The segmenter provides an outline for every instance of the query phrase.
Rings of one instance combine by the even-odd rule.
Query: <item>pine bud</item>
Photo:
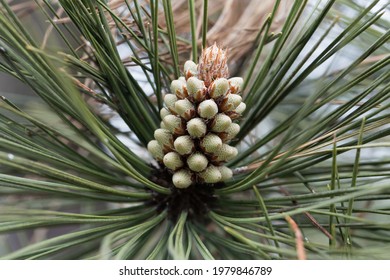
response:
[[[188,95],[192,97],[195,101],[199,102],[205,99],[207,89],[206,88],[203,81],[202,81],[195,77],[190,77],[187,81],[187,87]]]
[[[188,188],[192,183],[192,175],[188,170],[182,169],[173,174],[172,181],[176,188]]]
[[[175,114],[176,112],[174,110],[174,105],[175,103],[178,99],[176,95],[174,94],[166,94],[164,97],[164,101],[166,105],[171,112]]]
[[[167,128],[162,120],[160,123],[160,128],[167,129]]]
[[[242,114],[245,110],[246,108],[246,104],[243,102],[242,102],[236,107],[235,111],[236,113],[242,115]]]
[[[173,115],[166,115],[163,120],[164,124],[169,131],[176,134],[181,135],[185,133],[185,130],[182,123],[181,118]]]
[[[228,161],[232,159],[237,156],[238,152],[237,148],[235,147],[230,146],[226,144],[223,145],[226,145],[228,147],[227,150],[226,156],[226,160]]]
[[[213,118],[218,112],[218,107],[214,100],[210,99],[208,100],[206,100],[200,103],[198,107],[198,113],[202,118],[209,119]]]
[[[207,88],[211,83],[211,82],[219,78],[227,78],[229,75],[227,61],[226,51],[219,48],[214,43],[214,45],[203,50],[198,65],[199,79],[203,80]]]
[[[188,95],[186,87],[186,82],[181,80],[173,80],[171,83],[170,90],[171,88],[171,93],[176,95],[178,98],[182,99],[187,97]]]
[[[163,148],[163,150],[171,150],[173,147],[173,136],[169,130],[160,128],[158,129],[156,129],[154,133],[154,137],[159,143]]]
[[[196,113],[194,106],[188,99],[184,99],[176,101],[174,107],[176,112],[182,117],[186,120],[188,120],[194,117]]]
[[[214,134],[210,133],[203,138],[200,144],[203,150],[207,152],[208,153],[214,153],[219,149],[222,147],[222,141],[220,137]]]
[[[158,142],[157,140],[152,140],[147,144],[147,148],[151,155],[156,159],[160,161],[162,161],[164,154],[161,146]]]
[[[166,116],[171,114],[169,110],[165,108],[162,108],[160,111],[160,116],[162,120],[165,116]]]
[[[213,81],[210,87],[209,92],[211,98],[216,99],[218,98],[226,95],[229,89],[229,84],[227,79],[225,78],[220,78],[214,81]]]
[[[187,130],[190,135],[195,138],[199,138],[204,136],[206,134],[207,128],[206,124],[204,122],[201,118],[194,118],[187,122]]]
[[[187,155],[192,153],[195,147],[194,143],[191,137],[187,135],[182,135],[184,136],[179,136],[174,142],[174,147],[176,151],[177,152],[181,155]]]
[[[228,161],[232,159],[237,156],[238,152],[238,150],[234,147],[230,146],[226,144],[222,144],[221,148],[217,150],[213,155],[217,157],[213,158],[218,161]]]
[[[232,111],[233,110],[241,103],[242,99],[243,98],[239,95],[235,94],[228,94],[222,101],[220,104],[220,110],[226,112]]]
[[[216,115],[211,124],[211,127],[212,131],[217,132],[222,132],[226,130],[232,123],[232,121],[230,117],[222,113]]]
[[[226,144],[229,148],[227,150],[226,156],[226,160],[228,161],[232,159],[237,156],[238,152],[237,148],[230,146],[229,147],[226,143],[225,146]]]
[[[197,71],[197,66],[193,61],[189,60],[185,62],[184,67],[185,78],[188,80],[190,77],[195,76],[198,74]]]
[[[222,180],[222,175],[218,168],[218,167],[211,165],[210,166],[206,168],[206,170],[201,173],[200,172],[200,176],[204,181],[206,183],[216,183]]]
[[[228,72],[226,51],[219,48],[215,44],[208,48],[204,49],[198,64],[189,60],[184,65],[184,76],[172,81],[170,87],[171,93],[164,96],[165,107],[160,110],[161,123],[160,128],[155,131],[154,135],[155,139],[148,143],[148,149],[152,155],[174,173],[172,179],[174,185],[178,188],[186,188],[197,182],[214,183],[229,179],[233,176],[232,171],[227,167],[223,166],[223,163],[235,157],[238,152],[236,148],[228,145],[228,141],[234,138],[239,132],[241,126],[231,121],[240,117],[245,109],[245,105],[242,101],[242,97],[238,93],[242,92],[243,78],[235,77],[228,80]]]
[[[228,97],[228,103],[229,103],[233,104],[233,108],[235,108],[241,104],[242,102],[242,97],[240,95],[234,94],[230,94],[226,97]]]
[[[198,152],[193,154],[188,157],[187,162],[188,167],[193,171],[198,172],[202,171],[206,168],[208,164],[208,160],[206,156],[201,153]]]
[[[166,167],[174,171],[183,166],[184,164],[179,154],[175,152],[170,152],[166,154],[165,155],[163,158],[163,162]]]
[[[242,91],[243,83],[243,79],[240,77],[233,77],[228,80],[230,88],[230,92],[233,94],[237,94],[241,92]]]
[[[232,139],[238,134],[240,130],[240,126],[236,123],[232,123],[220,136],[223,141],[228,141]]]
[[[225,166],[218,166],[219,172],[220,170],[221,176],[222,176],[221,181],[224,181],[230,179],[233,175],[233,173],[231,169]]]

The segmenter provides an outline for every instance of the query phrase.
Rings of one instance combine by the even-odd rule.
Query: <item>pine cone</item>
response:
[[[240,95],[242,89],[243,79],[239,77],[228,78],[228,73],[226,52],[214,45],[204,50],[198,65],[191,61],[187,61],[184,66],[184,76],[171,82],[171,93],[165,95],[164,100],[166,108],[161,109],[160,114],[162,119],[161,128],[157,129],[154,134],[156,140],[149,141],[148,149],[155,159],[161,163],[173,173],[172,183],[178,188],[186,188],[195,183],[202,182],[211,184],[227,180],[232,177],[232,171],[223,164],[237,155],[237,148],[228,145],[228,142],[238,134],[240,127],[234,121],[241,116],[246,107]]]

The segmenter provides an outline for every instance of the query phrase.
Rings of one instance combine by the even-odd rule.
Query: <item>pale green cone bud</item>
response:
[[[228,97],[228,103],[234,104],[233,105],[234,109],[235,108],[241,104],[242,102],[242,97],[240,95],[234,94],[230,94],[226,97]]]
[[[156,159],[160,161],[162,161],[164,154],[161,146],[158,142],[157,140],[152,140],[147,144],[147,148],[151,155]]]
[[[186,72],[188,70],[192,70],[197,71],[197,65],[194,61],[190,60],[187,60],[184,64],[184,71]]]
[[[222,176],[221,181],[225,181],[229,179],[233,176],[233,173],[231,169],[225,166],[218,166],[218,170],[220,171],[221,175]]]
[[[166,116],[171,114],[169,110],[165,108],[162,108],[160,111],[160,116],[162,120],[165,116]]]
[[[222,147],[222,141],[220,137],[214,134],[210,133],[203,138],[200,144],[202,148],[203,149],[208,153],[214,153],[219,149]]]
[[[242,97],[240,95],[234,94],[228,94],[222,101],[220,104],[220,107],[221,111],[226,112],[233,111],[241,102],[242,101]]]
[[[211,124],[211,130],[215,132],[222,132],[226,130],[232,123],[232,121],[230,117],[222,113],[216,115]]]
[[[225,78],[219,78],[212,82],[211,87],[210,85],[209,93],[211,98],[216,99],[218,98],[226,95],[229,89],[229,84],[227,79]]]
[[[188,99],[184,99],[176,101],[174,106],[175,110],[180,116],[186,120],[188,120],[194,117],[196,113],[194,106]]]
[[[208,160],[206,156],[201,153],[195,153],[191,155],[190,155],[187,160],[187,164],[188,166],[192,171],[199,172],[203,171],[207,166],[208,164]]]
[[[199,174],[202,179],[203,179],[205,183],[216,183],[221,181],[222,177],[222,175],[218,168],[218,167],[211,165],[210,166],[206,168],[206,170]]]
[[[236,123],[232,123],[221,135],[222,140],[224,141],[228,141],[232,139],[238,134],[240,130],[240,126]]]
[[[246,108],[246,104],[243,102],[242,102],[232,111],[225,112],[227,111],[224,112],[233,120],[237,119],[241,117]]]
[[[182,155],[187,155],[192,153],[195,148],[195,145],[191,137],[187,135],[183,135],[176,138],[176,139],[174,142],[174,147],[176,151],[177,152]]]
[[[226,144],[223,145],[226,145],[230,148],[227,148],[226,160],[228,161],[236,157],[238,153],[238,151],[236,147],[233,147]]]
[[[173,80],[170,87],[172,95],[173,94],[174,94],[180,99],[186,98],[188,95],[186,87],[186,82],[181,80]]]
[[[159,143],[163,148],[163,150],[171,150],[173,147],[173,136],[171,132],[169,130],[160,128],[158,129],[156,129],[154,133],[154,137]]]
[[[188,79],[193,76],[197,76],[198,72],[197,71],[197,63],[196,65],[194,61],[189,60],[185,62],[184,67],[185,78]]]
[[[238,153],[238,152],[237,148],[230,146],[226,144],[223,144],[222,148],[223,149],[224,147],[223,146],[226,145],[226,154],[224,155],[226,159],[226,161],[228,161],[236,157]]]
[[[214,100],[210,99],[208,100],[206,100],[200,103],[198,107],[198,113],[202,118],[209,119],[213,118],[218,112],[218,107]]]
[[[172,181],[176,188],[188,188],[192,183],[192,174],[188,170],[182,169],[173,174]]]
[[[160,128],[167,129],[167,128],[162,120],[160,123]]]
[[[169,108],[173,107],[175,103],[178,99],[176,95],[174,94],[166,94],[164,97],[164,101],[167,107]]]
[[[178,80],[183,82],[186,83],[186,81],[185,77],[181,76],[178,78]]]
[[[166,167],[174,171],[183,166],[184,164],[179,154],[175,152],[170,152],[166,154],[165,155],[163,158],[163,162]]]
[[[199,138],[204,136],[206,134],[207,128],[207,127],[204,121],[200,118],[193,118],[187,122],[187,130],[190,135],[195,138]]]
[[[164,97],[164,102],[170,111],[174,114],[176,114],[174,107],[175,102],[178,100],[177,96],[174,94],[166,94]]]
[[[241,92],[242,91],[243,83],[244,83],[242,78],[240,77],[233,77],[228,80],[230,88],[230,92],[233,94],[237,94]]]
[[[187,87],[188,95],[192,97],[195,101],[199,102],[203,100],[204,100],[206,93],[207,90],[205,86],[203,81],[195,77],[190,77],[187,81]]]
[[[238,150],[234,147],[230,146],[226,144],[222,144],[221,148],[217,150],[214,154],[216,156],[216,160],[219,161],[228,161],[232,159],[237,156],[238,152]]]
[[[246,104],[243,102],[242,102],[235,108],[235,112],[238,114],[242,115],[243,111],[244,112],[246,108]]]
[[[166,115],[163,120],[164,124],[169,131],[176,134],[181,135],[185,133],[185,130],[182,123],[181,118],[173,115]]]

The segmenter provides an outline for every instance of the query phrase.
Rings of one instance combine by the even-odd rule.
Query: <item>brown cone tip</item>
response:
[[[220,48],[214,42],[214,45],[207,48],[203,50],[200,58],[198,66],[199,78],[204,81],[206,88],[211,84],[211,82],[219,78],[228,78],[229,74],[227,62],[227,51]]]

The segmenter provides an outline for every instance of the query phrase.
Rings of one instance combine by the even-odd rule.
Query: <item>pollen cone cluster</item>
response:
[[[228,70],[226,60],[226,53],[215,45],[204,50],[198,65],[192,61],[187,61],[184,65],[184,76],[171,82],[171,93],[165,95],[164,99],[165,107],[160,112],[162,121],[161,127],[154,132],[154,139],[148,143],[148,149],[155,159],[161,163],[173,173],[172,181],[176,188],[186,188],[195,183],[217,183],[229,179],[232,175],[232,171],[223,164],[237,156],[237,149],[227,144],[235,137],[240,130],[240,126],[235,122],[241,115],[246,107],[240,95],[243,83],[243,79],[239,77],[228,78]]]

